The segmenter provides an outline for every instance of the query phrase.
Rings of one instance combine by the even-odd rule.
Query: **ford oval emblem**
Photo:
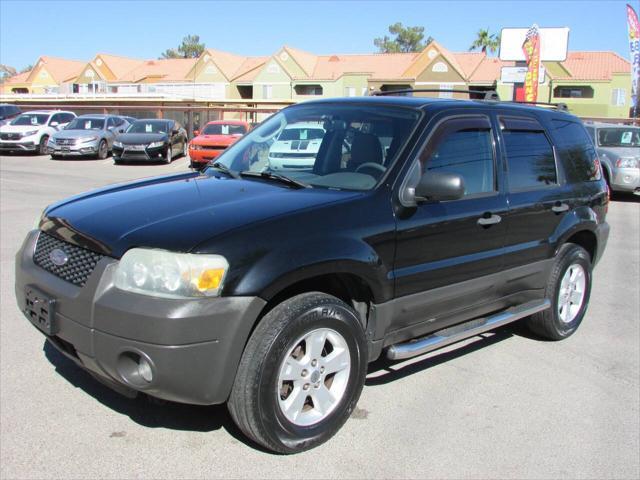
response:
[[[57,266],[63,266],[67,263],[69,258],[66,252],[60,249],[56,248],[50,252],[49,257],[53,264]]]

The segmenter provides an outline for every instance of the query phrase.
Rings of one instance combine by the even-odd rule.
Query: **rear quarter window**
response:
[[[552,120],[556,142],[557,153],[561,160],[564,168],[567,181],[571,183],[599,180],[601,175],[596,152],[592,140],[583,125],[579,123],[567,120]]]

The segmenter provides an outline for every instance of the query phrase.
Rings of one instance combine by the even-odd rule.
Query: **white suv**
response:
[[[47,141],[54,133],[62,129],[72,120],[77,116],[73,112],[63,111],[30,111],[19,115],[7,124],[0,127],[0,151],[33,151],[43,155],[47,153]]]

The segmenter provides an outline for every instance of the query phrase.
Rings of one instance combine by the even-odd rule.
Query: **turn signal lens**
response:
[[[225,270],[221,268],[218,269],[208,269],[203,271],[200,275],[197,282],[197,289],[201,292],[218,289],[224,276]]]

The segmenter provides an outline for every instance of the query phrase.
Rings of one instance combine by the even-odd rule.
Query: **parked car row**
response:
[[[77,116],[71,111],[31,111],[17,114],[6,124],[0,127],[0,152],[32,152],[42,155],[50,154],[53,159],[60,159],[76,157],[92,157],[105,160],[111,151],[115,164],[126,160],[171,162],[174,157],[187,154],[188,138],[185,128],[173,119],[139,119],[114,115],[92,114]],[[8,114],[13,114],[9,109]]]

